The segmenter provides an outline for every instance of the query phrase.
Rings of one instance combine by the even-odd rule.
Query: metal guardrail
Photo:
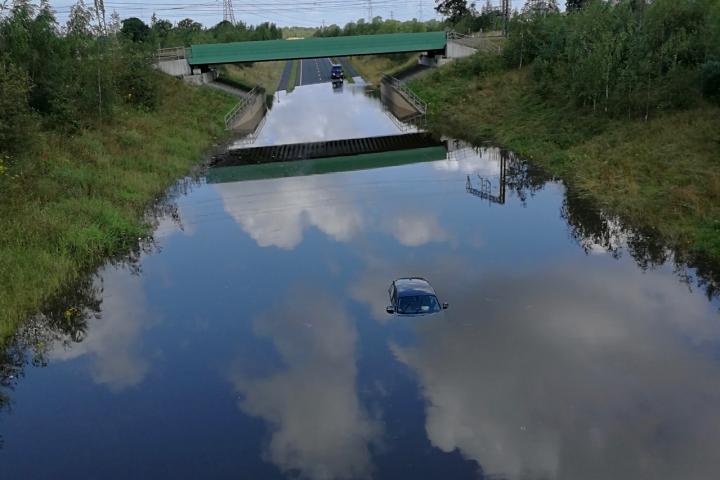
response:
[[[470,40],[474,42],[480,42],[480,44],[474,46],[466,45],[476,49],[481,48],[485,50],[493,50],[499,53],[503,52],[501,46],[494,43],[489,40],[488,37],[478,33],[474,33],[469,35],[447,30],[446,35],[447,40]],[[490,37],[493,38],[503,38],[501,37]]]
[[[255,103],[258,97],[259,91],[259,87],[257,86],[247,93],[247,97],[241,100],[225,115],[224,119],[226,130],[230,130],[232,125],[239,116],[243,114],[245,110]]]
[[[417,110],[423,114],[427,114],[427,103],[415,94],[405,83],[394,77],[389,75],[383,74],[382,81],[393,87],[411,103],[415,106]]]
[[[187,58],[187,49],[184,47],[174,47],[170,48],[163,48],[157,50],[156,57],[158,61],[165,61],[182,60]]]

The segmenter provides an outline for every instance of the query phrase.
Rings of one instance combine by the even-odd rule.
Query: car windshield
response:
[[[398,299],[397,311],[401,314],[421,314],[439,312],[441,309],[437,299],[434,295],[420,295],[416,296],[403,296]]]

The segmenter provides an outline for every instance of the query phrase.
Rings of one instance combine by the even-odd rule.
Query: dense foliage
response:
[[[381,16],[375,16],[371,22],[367,22],[363,19],[353,22],[348,23],[342,28],[334,24],[316,31],[314,36],[319,37],[329,37],[359,35],[387,34],[396,33],[409,33],[444,30],[445,24],[436,20],[431,20],[422,22],[415,19],[408,21],[400,21],[392,19],[383,20]]]
[[[73,8],[67,23],[62,29],[58,24],[48,3],[44,1],[37,8],[25,0],[16,0],[8,15],[0,19],[0,107],[3,111],[0,127],[0,153],[8,162],[32,141],[34,134],[44,129],[73,133],[78,129],[112,117],[114,108],[119,102],[126,102],[148,109],[154,105],[155,75],[151,68],[149,56],[132,43],[119,41],[114,36],[102,34],[93,22],[94,14],[80,2]]]
[[[152,58],[157,47],[188,45],[192,43],[224,42],[281,38],[283,32],[274,25],[267,23],[254,27],[224,21],[208,29],[188,18],[173,25],[169,21],[153,19],[150,26],[137,18],[129,18],[122,21],[114,13],[106,25],[103,13],[87,6],[80,0],[71,10],[66,25],[58,24],[48,0],[43,0],[36,6],[28,0],[15,0],[0,18],[0,154],[0,178],[18,161],[19,153],[31,146],[36,135],[44,131],[74,133],[81,129],[112,120],[119,104],[130,104],[140,109],[153,110],[158,102],[158,73],[152,69]]]
[[[137,18],[126,19],[123,23],[122,31],[124,35],[134,36],[138,29],[145,32],[143,41],[157,47],[165,47],[188,46],[192,44],[209,43],[221,43],[245,41],[282,39],[282,30],[274,24],[266,22],[256,26],[249,26],[242,22],[232,23],[227,21],[223,21],[214,26],[206,28],[199,23],[189,18],[179,21],[175,26],[169,20],[159,20],[153,17],[149,26],[144,24],[146,31],[134,21],[143,22]],[[133,24],[127,25],[132,20]]]
[[[688,107],[699,98],[703,90],[708,97],[717,98],[718,64],[720,57],[720,0],[679,1],[673,0],[656,0],[649,3],[632,0],[623,0],[615,4],[599,0],[586,0],[567,13],[549,13],[537,14],[531,11],[513,18],[505,58],[509,66],[518,67],[532,64],[533,78],[544,95],[612,115],[647,116],[655,111]]]

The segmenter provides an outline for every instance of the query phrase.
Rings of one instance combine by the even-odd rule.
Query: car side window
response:
[[[394,285],[392,285],[391,288],[391,301],[392,305],[396,305],[397,303],[397,293],[396,289]]]

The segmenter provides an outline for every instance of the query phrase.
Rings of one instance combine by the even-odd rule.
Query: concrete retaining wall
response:
[[[209,83],[214,81],[218,77],[217,71],[212,71],[208,72],[183,76],[183,80],[187,83],[193,85],[201,85]]]
[[[414,117],[421,113],[418,109],[391,85],[385,82],[380,83],[382,102],[387,105],[391,110],[392,113],[400,120],[402,120]]]
[[[477,49],[452,41],[448,41],[446,48],[446,57],[450,59],[457,58],[461,58],[469,56],[477,53]]]
[[[186,75],[190,75],[192,72],[187,60],[183,59],[177,59],[179,60],[162,61],[158,62],[156,66],[159,70],[169,75],[177,77],[182,77]]]
[[[266,112],[265,98],[264,94],[258,94],[253,97],[251,105],[243,111],[241,116],[235,120],[230,129],[239,133],[249,134],[253,132],[262,119]]]

